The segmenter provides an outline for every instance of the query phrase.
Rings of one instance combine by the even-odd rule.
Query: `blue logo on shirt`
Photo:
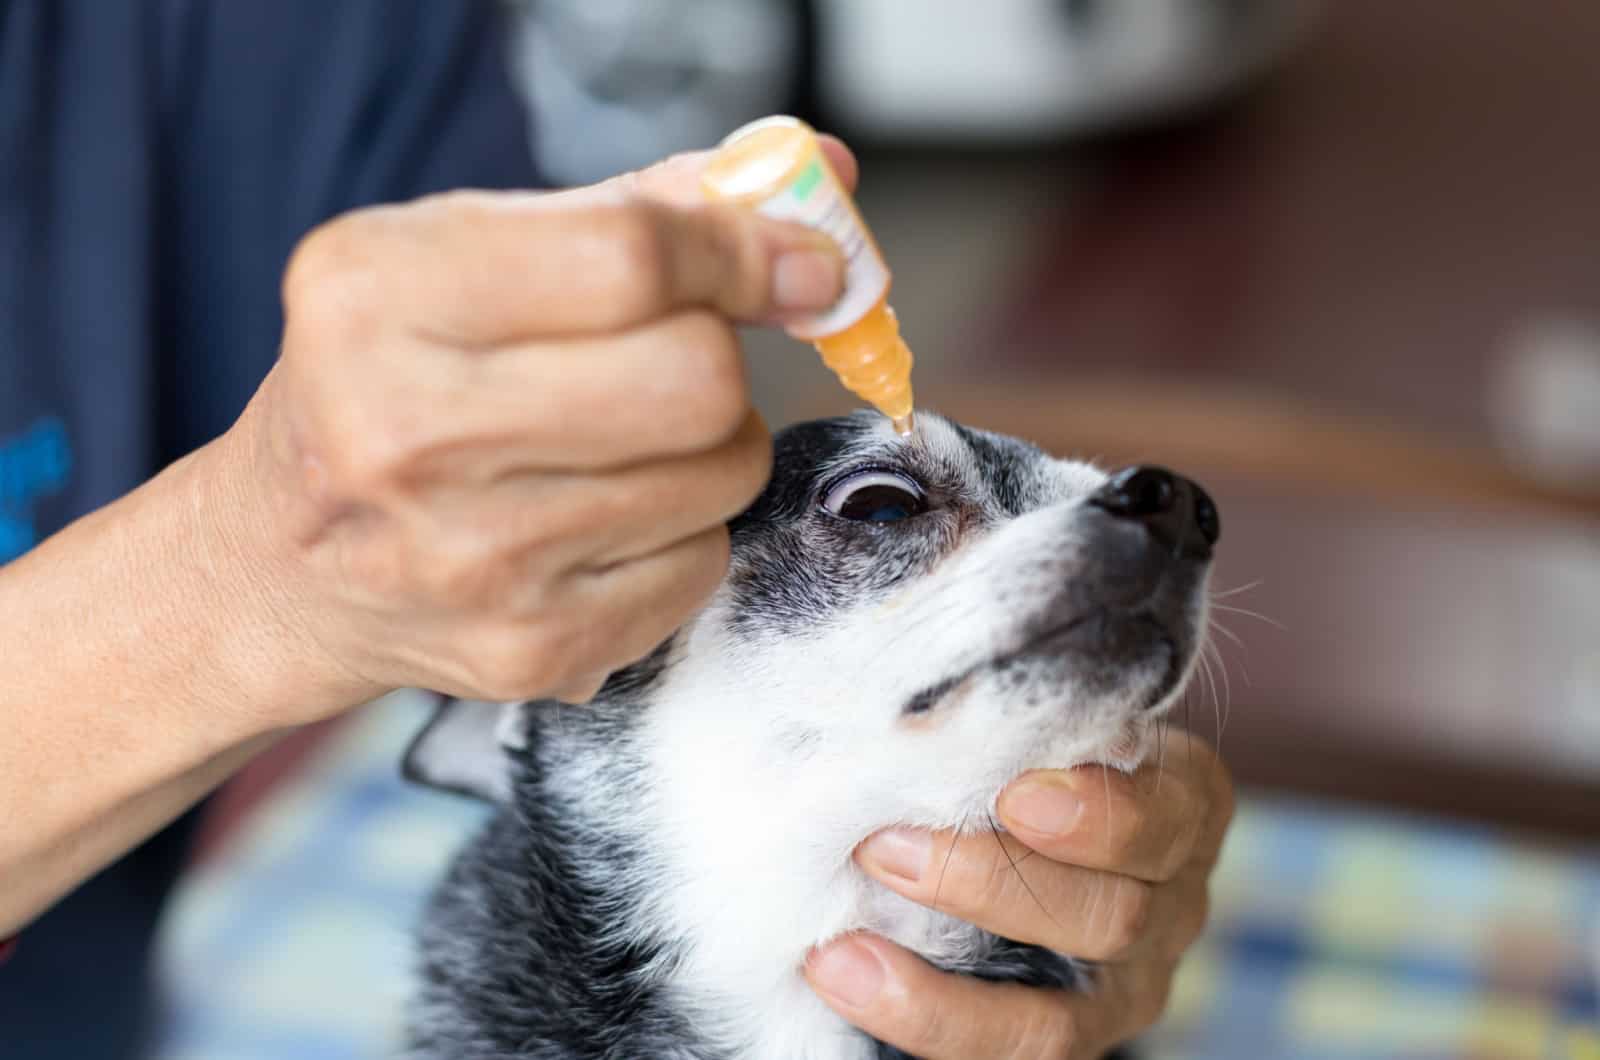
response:
[[[33,547],[37,540],[37,529],[33,516],[34,501],[59,491],[67,482],[73,463],[72,451],[65,425],[58,417],[45,417],[15,437],[0,438],[0,564],[12,559]]]

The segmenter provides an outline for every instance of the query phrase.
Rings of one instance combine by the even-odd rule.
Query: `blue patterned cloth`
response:
[[[1485,831],[1246,797],[1215,880],[1213,926],[1183,968],[1165,1025],[1143,1045],[1148,1060],[1557,1060],[1599,1060],[1600,850],[1554,852]],[[409,933],[431,881],[483,814],[472,803],[411,788],[397,778],[396,762],[427,708],[417,697],[396,696],[358,717],[184,886],[163,933],[161,966],[170,1009],[160,1060],[350,1060],[395,1055],[413,961]]]

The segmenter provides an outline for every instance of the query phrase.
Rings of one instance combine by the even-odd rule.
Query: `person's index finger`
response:
[[[659,206],[659,222],[667,284],[661,304],[640,306],[645,315],[692,306],[713,307],[734,318],[752,322],[769,322],[787,313],[828,308],[837,299],[843,287],[846,263],[838,246],[825,234],[795,223],[775,221],[731,204],[703,204],[690,207]]]
[[[381,242],[365,253],[392,287],[388,300],[435,340],[482,347],[538,338],[624,331],[684,308],[702,306],[744,321],[768,321],[787,311],[823,309],[833,302],[843,283],[844,263],[836,246],[822,234],[796,224],[771,220],[733,206],[708,204],[680,207],[616,192],[575,197],[483,192],[451,193],[423,203],[416,213],[402,217],[391,214]]]
[[[1021,777],[1003,792],[997,806],[1001,822],[1025,844],[1056,861],[1126,875],[1152,883],[1171,879],[1198,852],[1205,854],[1204,843],[1215,830],[1213,796],[1197,772],[1168,769],[1158,775],[1153,764],[1132,776],[1098,766],[1086,766],[1068,771],[1038,771]]]
[[[642,169],[618,175],[591,187],[574,189],[556,194],[575,197],[598,192],[604,194],[621,193],[646,197],[669,205],[693,206],[706,201],[700,182],[702,173],[715,150],[699,150],[676,154]],[[817,143],[846,191],[854,193],[859,177],[859,166],[852,152],[840,139],[828,134],[819,134]]]

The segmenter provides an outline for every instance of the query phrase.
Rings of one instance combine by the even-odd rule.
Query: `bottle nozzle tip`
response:
[[[914,412],[908,412],[903,416],[893,417],[892,422],[895,432],[902,437],[908,436],[914,431],[915,421]]]

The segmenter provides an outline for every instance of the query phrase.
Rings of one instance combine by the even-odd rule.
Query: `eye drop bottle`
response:
[[[912,353],[901,337],[897,318],[887,301],[892,277],[875,240],[825,157],[813,129],[796,118],[783,116],[761,119],[736,130],[725,139],[702,173],[702,188],[709,200],[746,205],[767,216],[808,225],[832,237],[845,257],[847,268],[842,294],[833,307],[787,326],[792,337],[812,342],[826,364],[850,390],[891,419],[898,434],[909,434],[913,428]]]

